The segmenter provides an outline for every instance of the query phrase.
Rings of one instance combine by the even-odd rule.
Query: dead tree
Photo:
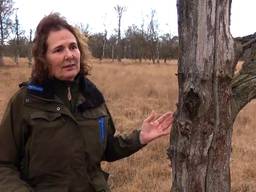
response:
[[[105,52],[107,41],[107,29],[105,28],[103,41],[102,50],[102,54],[100,58],[100,60],[104,59],[105,57]]]
[[[12,28],[12,22],[11,17],[14,11],[13,4],[14,4],[13,0],[1,0],[0,3],[0,66],[4,65],[3,56],[4,56],[3,54],[5,41],[9,38],[10,32]]]
[[[230,169],[230,163],[232,132],[234,121],[239,111],[252,99],[256,97],[256,59],[254,50],[255,44],[256,34],[241,38],[234,39],[230,33],[230,18],[231,0],[210,0],[206,1],[190,0],[177,0],[180,54],[178,64],[178,70],[177,74],[179,86],[179,95],[175,119],[170,139],[170,145],[168,153],[172,163],[172,192],[231,192]],[[245,62],[241,71],[236,75],[234,75],[236,63],[245,51],[247,53]]]
[[[118,19],[117,38],[118,36],[117,41],[117,53],[118,61],[121,62],[122,54],[121,56],[122,52],[121,37],[121,21],[123,14],[126,10],[126,7],[123,7],[119,5],[115,6],[114,8],[117,13]]]
[[[16,12],[15,19],[14,27],[15,39],[15,50],[14,63],[15,61],[16,65],[19,65],[20,49],[20,38],[23,34],[24,36],[24,31],[20,29],[20,25],[17,13]]]
[[[159,43],[158,30],[158,26],[157,22],[155,18],[156,11],[155,10],[151,10],[150,23],[149,21],[148,30],[148,34],[150,50],[150,60],[151,58],[154,65],[157,58],[157,63],[159,63]]]
[[[30,29],[29,42],[28,57],[28,66],[31,67],[32,65],[32,29]]]

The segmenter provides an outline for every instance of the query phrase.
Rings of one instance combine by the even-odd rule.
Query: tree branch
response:
[[[234,101],[233,106],[232,113],[233,111],[233,117],[235,118],[236,116],[243,107],[253,99],[256,97],[256,59],[251,59],[251,61],[249,62],[244,64],[240,72],[233,78],[232,83],[232,89]]]
[[[242,37],[235,38],[235,51],[236,57],[235,62],[238,62],[241,58],[245,61],[244,62],[240,71],[237,75],[235,75],[232,81],[233,103],[232,107],[233,117],[235,118],[236,116],[243,107],[253,99],[256,98],[256,33],[250,35]]]
[[[244,57],[244,53],[247,51],[251,52],[251,48],[252,49],[256,47],[256,33],[246,36],[242,37],[238,37],[234,39],[235,41],[235,53],[236,57],[235,58],[235,62],[237,62],[242,58],[240,57]]]

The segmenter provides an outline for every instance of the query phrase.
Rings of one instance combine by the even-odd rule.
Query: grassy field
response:
[[[94,81],[104,94],[115,122],[118,133],[125,133],[131,131],[132,129],[140,127],[143,119],[153,110],[159,113],[165,112],[169,110],[175,111],[177,99],[177,79],[175,75],[177,70],[176,61],[170,61],[166,64],[153,65],[145,62],[141,64],[137,62],[124,60],[122,63],[113,63],[107,60],[100,62],[93,60],[92,63],[93,67],[90,78]],[[104,169],[111,173],[109,183],[114,192],[126,191],[127,192],[170,192],[171,171],[170,164],[166,152],[168,146],[169,138],[165,137],[151,143],[140,151],[130,157],[111,163],[103,163]],[[232,192],[256,192],[256,133],[255,129],[256,125],[255,115],[256,111],[256,102],[252,100],[240,113],[235,122],[233,134],[233,144],[231,164]],[[30,75],[30,68],[28,68],[25,60],[21,60],[21,64],[17,66],[12,65],[10,60],[8,66],[0,68],[0,120],[9,97],[18,89],[18,83],[27,80]]]

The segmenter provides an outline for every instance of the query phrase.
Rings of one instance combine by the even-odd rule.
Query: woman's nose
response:
[[[72,59],[74,56],[71,50],[67,49],[66,51],[65,49],[65,57],[64,55],[65,59]]]

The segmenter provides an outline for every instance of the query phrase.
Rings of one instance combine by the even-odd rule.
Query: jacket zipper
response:
[[[68,90],[67,97],[70,102],[72,98],[72,96],[70,86],[67,87]]]

